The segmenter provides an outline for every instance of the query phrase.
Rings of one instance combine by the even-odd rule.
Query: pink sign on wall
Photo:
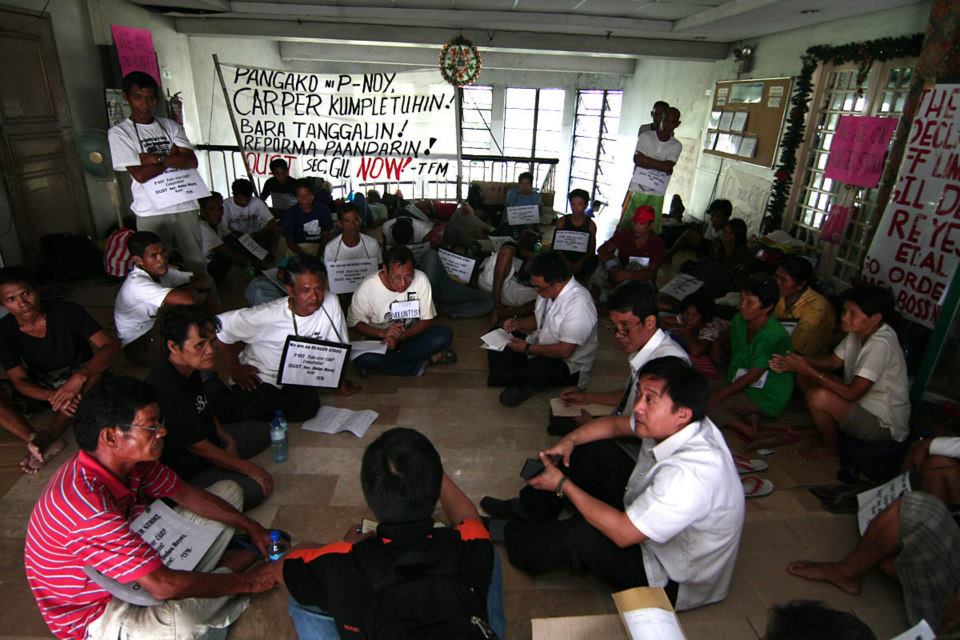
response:
[[[133,28],[116,25],[110,25],[119,60],[122,76],[134,71],[142,71],[152,76],[157,81],[158,87],[161,83],[156,54],[153,47],[151,31],[145,29]]]
[[[877,186],[882,175],[886,153],[891,139],[898,123],[898,118],[868,117],[842,115],[832,141],[824,176],[851,185],[869,188]]]

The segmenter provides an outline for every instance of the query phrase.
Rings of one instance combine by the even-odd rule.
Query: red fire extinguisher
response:
[[[183,126],[184,122],[183,113],[183,102],[181,97],[181,92],[177,92],[171,97],[168,91],[168,100],[170,115],[177,123]]]

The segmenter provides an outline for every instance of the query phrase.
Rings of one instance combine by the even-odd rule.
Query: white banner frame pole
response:
[[[223,76],[218,56],[215,52],[212,56],[217,75],[223,94],[232,127],[241,156],[248,179],[253,186],[255,196],[259,197],[259,190],[244,156],[244,152],[238,127]]]

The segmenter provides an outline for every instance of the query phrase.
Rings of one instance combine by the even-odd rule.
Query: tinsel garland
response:
[[[891,38],[884,38],[866,42],[855,42],[840,46],[819,45],[808,48],[801,58],[802,64],[801,72],[796,78],[785,130],[780,143],[781,152],[780,161],[774,174],[774,181],[763,224],[763,232],[766,233],[780,228],[792,184],[797,162],[796,153],[804,138],[806,117],[813,88],[813,74],[819,64],[828,62],[838,65],[857,60],[859,64],[856,81],[859,93],[873,63],[904,57],[919,56],[924,34]]]

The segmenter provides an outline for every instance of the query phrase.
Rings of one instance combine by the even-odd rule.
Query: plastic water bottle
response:
[[[273,457],[274,462],[278,464],[283,463],[288,459],[288,451],[287,428],[286,422],[282,415],[282,412],[278,411],[271,425],[270,434]]]
[[[285,542],[282,538],[279,530],[274,529],[270,531],[270,541],[268,547],[268,556],[271,561],[276,561],[280,559],[287,550],[287,546]]]

